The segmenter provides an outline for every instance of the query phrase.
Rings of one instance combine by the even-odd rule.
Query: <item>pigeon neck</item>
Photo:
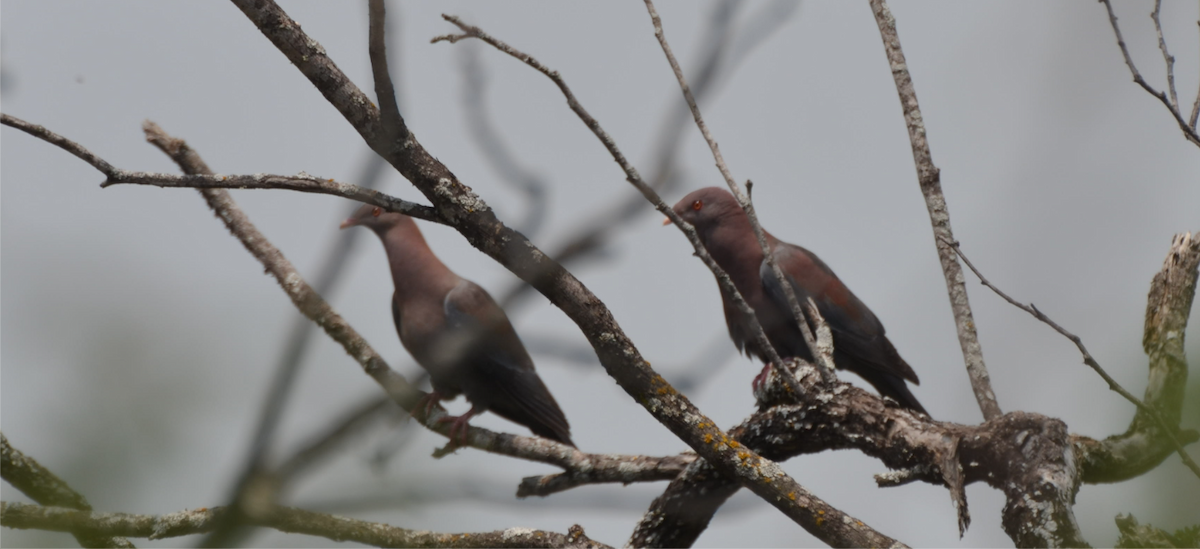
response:
[[[379,234],[386,251],[397,296],[403,299],[410,296],[430,293],[438,295],[457,284],[458,278],[432,252],[416,225],[410,220],[406,223],[402,222]]]
[[[761,247],[750,224],[748,216],[744,215],[732,217],[716,227],[709,239],[710,244],[709,251],[718,264],[730,274],[734,281],[757,279],[759,267],[764,259]],[[776,240],[768,232],[767,237],[769,246]]]

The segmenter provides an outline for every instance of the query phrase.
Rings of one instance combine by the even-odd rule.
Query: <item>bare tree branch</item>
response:
[[[697,409],[686,412],[699,423],[687,422],[700,429],[671,430],[709,462],[713,462],[722,470],[733,473],[751,490],[816,536],[831,543],[856,546],[877,545],[891,546],[899,543],[827,504],[806,490],[771,461],[764,459],[722,433],[711,420],[700,415]],[[453,43],[466,38],[477,38],[518,59],[550,78],[562,91],[570,107],[599,139],[626,173],[627,180],[685,233],[698,255],[709,267],[749,321],[762,349],[771,349],[771,363],[781,368],[782,360],[774,353],[753,312],[728,277],[707,252],[693,227],[685,222],[643,181],[634,167],[630,165],[611,138],[598,123],[578,102],[561,76],[532,57],[487,34],[477,27],[463,23],[458,17],[443,14],[443,18],[459,27],[465,34],[437,36],[431,42],[447,41]],[[657,394],[676,396],[686,403],[685,398],[663,381],[664,388]],[[790,376],[783,374],[780,379],[786,379],[795,392],[801,389]],[[704,429],[712,429],[715,433],[703,433]],[[656,403],[648,409],[655,413]]]
[[[1105,6],[1120,50],[1126,63],[1132,74],[1134,82],[1163,103],[1175,119],[1186,138],[1195,145],[1200,146],[1200,136],[1197,132],[1195,125],[1199,107],[1194,107],[1190,125],[1177,106],[1177,99],[1174,104],[1167,93],[1156,90],[1145,80],[1137,69],[1130,55],[1118,25],[1116,16],[1109,0],[1100,0]],[[1162,42],[1161,27],[1158,22],[1157,13],[1157,6],[1152,15],[1157,26],[1162,51],[1168,62],[1168,80],[1173,94],[1173,75],[1171,70],[1173,60],[1166,51],[1165,42]],[[1200,106],[1200,96],[1198,96],[1196,105]]]
[[[607,455],[593,455],[594,460],[580,466],[571,471],[552,475],[525,477],[518,488],[517,497],[539,496],[543,497],[584,485],[604,483],[617,483],[628,484],[636,482],[647,482],[673,480],[690,464],[697,459],[694,454],[682,454],[675,456],[659,457]]]
[[[1148,406],[1125,389],[1105,371],[1087,350],[1080,337],[1068,331],[1056,323],[1043,313],[1033,304],[1025,305],[1013,299],[987,280],[965,255],[958,242],[948,243],[983,284],[1009,303],[1032,315],[1074,343],[1082,354],[1083,362],[1094,370],[1108,384],[1109,388],[1133,404],[1143,413],[1153,420],[1161,435],[1170,441],[1186,466],[1200,479],[1200,470],[1174,435],[1178,428],[1168,425],[1154,409]],[[1190,240],[1190,232],[1184,237]]]
[[[985,420],[990,420],[1002,414],[991,386],[978,337],[961,269],[953,250],[944,242],[954,242],[947,205],[940,183],[940,171],[933,163],[925,128],[914,87],[899,40],[895,19],[884,0],[869,0],[877,24],[899,96],[911,144],[920,187],[930,216],[936,246],[955,320],[958,337],[973,390]]]
[[[256,525],[284,532],[317,536],[336,541],[349,541],[378,547],[439,547],[484,548],[488,547],[603,548],[607,546],[589,539],[578,525],[572,526],[567,534],[522,528],[476,533],[439,533],[406,529],[378,523],[284,507],[275,507],[254,520]],[[59,507],[45,507],[20,503],[0,502],[0,523],[9,528],[50,530],[97,536],[112,535],[149,538],[155,540],[211,532],[229,510],[222,508],[203,508],[162,515],[142,515],[122,513],[95,513]]]
[[[1198,118],[1200,118],[1200,89],[1198,87],[1197,96],[1194,102],[1189,120],[1189,127],[1194,131],[1198,130],[1197,129]],[[1200,21],[1197,21],[1197,26],[1200,27]]]
[[[226,189],[282,189],[310,193],[334,195],[382,207],[386,210],[405,214],[415,218],[441,224],[447,224],[433,208],[403,200],[374,190],[329,179],[312,176],[303,172],[294,176],[260,174],[246,175],[229,175],[197,174],[181,175],[124,170],[116,168],[80,145],[41,126],[29,123],[6,114],[0,114],[0,124],[13,127],[61,148],[84,160],[106,176],[103,187],[121,184],[151,185],[166,188]]]
[[[156,186],[166,188],[229,189],[282,189],[302,192],[333,195],[379,206],[385,209],[439,224],[447,224],[436,211],[429,207],[399,199],[380,192],[350,184],[313,176],[302,172],[294,176],[270,175],[266,174],[238,175],[195,174],[179,175],[118,170],[100,186],[105,187],[121,184],[135,184]]]
[[[0,475],[3,479],[39,504],[87,512],[93,509],[85,497],[74,490],[67,483],[33,459],[11,446],[6,437],[0,432]],[[90,533],[74,533],[75,537],[82,547],[111,548],[134,548],[133,544],[123,537]]]
[[[1162,0],[1155,0],[1155,4],[1151,15],[1157,35],[1159,47],[1163,55],[1166,67],[1167,88],[1170,98],[1170,106],[1177,111],[1179,110],[1179,104],[1176,90],[1173,70],[1175,59],[1169,52],[1164,38],[1160,16]]]

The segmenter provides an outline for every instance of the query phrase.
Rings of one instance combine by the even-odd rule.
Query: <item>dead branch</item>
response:
[[[63,480],[33,459],[11,446],[6,437],[0,432],[0,476],[11,485],[39,504],[86,512],[90,512],[92,508],[84,496],[73,489]],[[133,544],[123,537],[89,533],[73,533],[82,547],[117,548],[134,548]]]
[[[588,548],[601,549],[609,546],[590,540],[579,525],[572,526],[567,534],[522,528],[473,533],[440,533],[400,528],[384,524],[284,507],[275,507],[253,520],[254,524],[283,532],[310,535],[337,541],[350,541],[371,546],[388,547],[444,547],[477,548],[497,547]],[[0,502],[0,524],[8,528],[50,530],[89,536],[119,536],[148,538],[154,540],[211,532],[228,510],[221,508],[202,508],[163,515],[143,515],[123,513],[96,513],[59,507]]]

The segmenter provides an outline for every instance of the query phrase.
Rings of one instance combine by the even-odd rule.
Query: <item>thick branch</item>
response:
[[[587,538],[580,526],[572,526],[567,534],[520,528],[489,532],[448,534],[406,529],[383,524],[291,508],[276,507],[253,521],[257,525],[284,532],[316,536],[335,541],[350,541],[377,547],[438,547],[483,548],[489,547],[598,548],[609,547]],[[94,513],[58,507],[46,507],[0,501],[0,523],[9,528],[47,530],[97,536],[113,535],[161,539],[211,532],[226,511],[222,508],[203,508],[162,515],[141,515],[122,513]]]
[[[1090,451],[1083,463],[1094,475],[1084,478],[1091,482],[1113,482],[1137,476],[1155,467],[1176,448],[1171,436],[1181,418],[1188,372],[1184,337],[1196,289],[1198,267],[1200,263],[1200,239],[1191,233],[1182,233],[1175,236],[1162,268],[1152,281],[1146,309],[1143,348],[1149,358],[1149,379],[1143,399],[1147,408],[1140,408],[1125,433],[1085,447]],[[1194,431],[1184,431],[1174,434],[1181,444],[1195,442],[1199,435]],[[1200,476],[1195,463],[1185,451],[1178,451],[1184,463]]]
[[[759,387],[760,412],[729,431],[731,437],[775,460],[835,449],[853,449],[880,460],[887,468],[903,472],[908,481],[918,480],[950,488],[962,519],[967,512],[962,486],[981,481],[1005,493],[1007,503],[1003,512],[1003,526],[1018,546],[1076,546],[1085,544],[1071,511],[1079,484],[1074,443],[1060,420],[1026,412],[1014,412],[975,426],[939,422],[895,406],[864,390],[845,383],[823,384],[813,366],[801,365],[798,375],[805,387],[804,399],[798,403],[772,370]],[[629,546],[674,547],[691,545],[723,501],[738,491],[738,483],[699,460],[668,486],[641,521]]]
[[[940,183],[940,172],[933,163],[925,128],[914,87],[899,40],[895,19],[884,0],[869,0],[877,23],[899,96],[918,174],[918,182],[930,216],[935,244],[946,282],[959,340],[973,391],[985,419],[992,419],[1002,414],[990,384],[990,380],[983,357],[961,269],[954,252],[945,242],[954,242],[947,205]]]
[[[63,480],[31,458],[11,446],[5,436],[0,432],[0,473],[4,480],[39,504],[87,512],[92,509],[85,497],[74,490]],[[82,547],[125,548],[133,548],[133,544],[123,537],[88,533],[76,533],[75,537]]]

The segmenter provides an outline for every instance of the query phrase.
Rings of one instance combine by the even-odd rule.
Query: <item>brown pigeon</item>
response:
[[[885,396],[914,411],[928,414],[906,385],[905,379],[919,385],[917,374],[900,356],[886,336],[884,327],[876,317],[838,278],[826,264],[808,250],[782,241],[766,233],[769,248],[801,304],[811,297],[830,328],[833,336],[835,366],[858,374]],[[782,358],[796,357],[812,361],[812,356],[795,322],[782,287],[766,261],[746,213],[728,191],[714,186],[689,193],[672,208],[677,214],[695,227],[710,255],[728,274],[743,297],[753,309],[771,344]],[[766,354],[755,342],[738,309],[722,291],[726,321],[731,338],[738,349],[765,362]]]
[[[364,226],[374,231],[382,241],[388,258],[395,287],[392,303],[393,316],[401,343],[430,375],[433,391],[414,411],[426,406],[426,412],[435,402],[464,394],[473,407],[461,417],[442,419],[452,423],[450,441],[460,431],[465,441],[467,423],[471,417],[489,410],[505,418],[529,428],[534,434],[573,446],[567,420],[553,397],[537,374],[531,359],[504,312],[484,289],[452,272],[432,252],[412,218],[365,204],[340,227]]]

